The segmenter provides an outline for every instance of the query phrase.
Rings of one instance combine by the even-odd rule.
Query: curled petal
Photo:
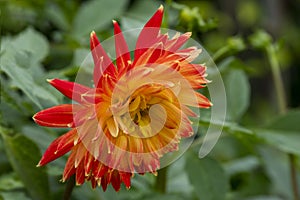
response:
[[[73,121],[73,114],[74,114],[79,111],[80,107],[79,105],[73,104],[63,104],[61,105],[52,107],[41,111],[37,113],[33,116],[33,120],[38,124],[42,126],[53,127],[72,127]]]
[[[84,93],[88,92],[90,89],[89,87],[84,86],[77,83],[71,82],[65,80],[55,79],[49,79],[48,82],[54,87],[67,97],[74,100],[79,103],[82,103],[81,94]]]

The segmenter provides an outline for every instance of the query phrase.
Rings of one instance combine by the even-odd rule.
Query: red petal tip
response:
[[[158,9],[158,10],[163,11],[164,9],[163,5],[161,4],[159,8]]]
[[[183,34],[187,35],[189,38],[192,34],[192,32],[187,32]]]
[[[96,35],[95,31],[93,31],[90,33],[90,37],[94,37],[92,36]]]
[[[50,83],[55,79],[46,79],[47,82]]]

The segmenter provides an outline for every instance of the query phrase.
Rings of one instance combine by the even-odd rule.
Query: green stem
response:
[[[72,176],[71,176],[66,185],[66,188],[64,194],[64,198],[62,199],[67,200],[71,199],[71,195],[75,185],[75,175],[74,175]]]
[[[280,114],[285,114],[286,112],[287,107],[285,91],[284,90],[283,81],[281,75],[279,64],[276,54],[275,48],[274,45],[269,45],[266,49],[268,57],[271,67],[272,74],[277,96],[278,104]]]
[[[279,63],[276,54],[276,50],[273,44],[272,44],[268,46],[267,45],[266,50],[267,54],[271,67],[272,74],[276,92],[277,96],[279,113],[281,114],[285,114],[287,110],[286,96],[285,93],[284,89],[283,82],[281,75]],[[295,155],[294,155],[290,153],[287,155],[289,156],[290,170],[291,181],[294,200],[300,200],[298,188],[297,177],[296,168]]]
[[[228,46],[225,46],[221,48],[213,55],[213,59],[215,63],[216,62],[226,54],[230,49]]]
[[[160,192],[161,193],[166,193],[167,179],[167,175],[168,167],[165,167],[163,168],[158,171],[158,175],[156,179],[155,187],[156,191]]]

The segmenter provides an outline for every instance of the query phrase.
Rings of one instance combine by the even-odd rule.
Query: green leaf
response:
[[[73,25],[73,32],[75,36],[79,36],[80,37],[90,33],[91,31],[96,30],[100,30],[104,29],[107,25],[109,25],[114,18],[118,17],[125,8],[127,4],[127,0],[118,1],[120,0],[112,0],[108,1],[104,0],[91,0],[93,1],[88,1],[83,4],[78,11],[76,16],[75,17]]]
[[[1,71],[5,72],[11,79],[11,81],[5,81],[6,87],[10,89],[16,87],[23,91],[29,99],[42,109],[41,100],[46,100],[43,102],[49,106],[48,104],[58,104],[57,98],[48,90],[42,87],[36,80],[43,76],[44,72],[40,62],[43,60],[48,53],[49,49],[48,43],[44,36],[33,29],[29,28],[19,34],[16,38],[4,38],[4,41],[1,45],[1,60],[0,58]]]
[[[20,180],[18,178],[15,173],[11,173],[3,175],[0,178],[0,190],[11,190],[23,188],[24,186]]]
[[[20,134],[13,133],[12,131],[7,129],[1,128],[1,133],[3,137],[6,153],[11,164],[15,171],[19,176],[29,193],[33,199],[45,200],[49,199],[49,190],[48,177],[45,168],[37,168],[36,165],[41,157],[40,151],[36,144],[31,141],[31,140]]]
[[[130,17],[144,21],[143,24],[144,25],[148,19],[152,16],[159,7],[159,2],[155,1],[135,1],[134,3],[126,13],[126,16],[130,16]],[[140,27],[134,27],[136,28],[140,28],[143,26],[138,26]]]
[[[190,196],[193,190],[193,187],[189,181],[189,179],[186,171],[185,170],[186,157],[184,156],[183,156],[177,160],[168,167],[167,180],[167,191],[170,193],[175,194],[175,193],[184,195],[188,195]]]
[[[288,157],[285,153],[279,151],[279,150],[265,146],[261,146],[258,150],[259,150],[261,160],[263,164],[265,172],[270,180],[273,188],[269,188],[275,193],[282,197],[282,199],[293,199],[291,191],[292,185],[291,186],[290,173],[290,168],[289,164]],[[298,175],[298,177],[298,183],[300,180]]]
[[[30,73],[26,70],[20,67],[13,62],[5,62],[8,60],[5,60],[2,66],[2,70],[14,81],[15,86],[21,89],[27,96],[30,99],[38,106],[42,109],[42,106],[40,100],[41,99],[48,100],[46,101],[51,102],[54,104],[58,104],[58,101],[54,95],[36,83]]]
[[[228,175],[232,175],[244,172],[250,171],[260,166],[258,165],[260,164],[258,158],[253,156],[247,156],[245,157],[244,157],[232,160],[228,162],[224,165],[224,168],[226,172]]]
[[[48,6],[47,9],[45,9],[47,17],[48,17],[50,21],[60,29],[65,31],[69,29],[70,28],[70,24],[69,24],[67,19],[63,11],[62,7],[60,7],[54,4],[52,4]]]
[[[145,22],[143,22],[134,18],[128,17],[123,17],[121,18],[121,22],[122,30],[124,31],[128,31],[134,29],[142,28],[143,27]],[[135,35],[136,39],[139,33],[139,31],[137,32],[131,33],[133,34],[137,34]]]
[[[177,195],[171,194],[151,194],[151,197],[142,198],[145,200],[171,200],[169,199],[176,200],[184,200],[184,198]]]
[[[188,175],[190,181],[194,187],[196,195],[197,195],[198,199],[213,200],[220,200],[225,199],[225,195],[229,188],[228,185],[228,181],[223,169],[218,162],[208,157],[201,159],[198,158],[197,154],[191,153],[187,155],[186,168]]]
[[[222,127],[224,131],[229,132],[227,133],[238,134],[254,135],[252,130],[249,129],[238,124],[234,122],[223,121],[225,122],[214,120],[216,121],[211,121],[211,119],[206,117],[203,117],[198,121],[199,125],[208,127],[209,126]]]
[[[247,109],[249,105],[250,95],[250,86],[246,75],[244,71],[238,69],[234,69],[229,72],[226,77],[225,84],[227,99],[227,105],[228,117],[232,120],[236,120],[240,118],[244,114]]]
[[[12,52],[14,51],[10,45],[5,52],[4,50],[3,56],[2,54],[0,63],[1,65],[1,70],[3,71],[12,79],[14,86],[21,89],[27,96],[30,99],[38,106],[42,108],[40,100],[43,99],[54,104],[58,104],[58,101],[56,97],[51,93],[36,83],[32,75],[29,70],[27,70],[19,66],[16,61],[15,56],[20,55],[16,52]]]
[[[3,200],[1,199],[6,200],[32,200],[29,197],[28,198],[24,192],[15,191],[13,192],[0,192],[0,200]]]
[[[300,117],[300,110],[290,110],[289,112],[284,115],[278,116],[267,125],[266,128],[278,130],[284,130],[291,131],[300,132],[300,125],[299,121]]]
[[[47,39],[43,35],[31,28],[27,28],[26,30],[22,32],[14,39],[12,43],[13,47],[19,51],[24,51],[30,54],[30,55],[34,60],[38,62],[43,60],[45,58],[49,51],[49,45]]]
[[[255,132],[258,137],[262,139],[266,142],[275,147],[283,151],[283,152],[295,154],[300,155],[300,147],[299,143],[300,139],[300,132],[287,131],[283,130],[260,129],[259,129],[256,129]]]

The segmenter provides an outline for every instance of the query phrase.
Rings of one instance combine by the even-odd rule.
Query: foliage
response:
[[[89,33],[94,29],[103,41],[114,33],[110,21],[117,18],[124,30],[141,27],[162,2],[165,6],[164,27],[184,32],[192,30],[194,39],[200,42],[211,55],[222,75],[227,95],[227,115],[222,134],[212,152],[205,158],[198,158],[197,154],[203,141],[203,133],[211,124],[205,110],[199,125],[199,131],[190,149],[178,160],[167,168],[165,180],[165,190],[157,190],[157,177],[147,174],[143,176],[136,174],[132,181],[132,188],[127,191],[124,187],[117,194],[110,186],[105,193],[98,189],[92,190],[89,184],[74,188],[71,199],[143,199],[148,200],[163,199],[246,200],[257,200],[262,199],[273,200],[296,199],[293,190],[292,178],[300,183],[300,167],[299,163],[300,149],[300,129],[299,60],[300,46],[298,37],[300,33],[299,24],[299,5],[290,1],[282,2],[292,11],[280,10],[278,3],[274,3],[274,10],[257,0],[238,1],[236,5],[229,5],[237,9],[230,9],[218,1],[180,1],[114,0],[106,1],[102,0],[72,1],[55,0],[19,1],[0,1],[1,44],[0,53],[1,102],[0,127],[0,199],[62,199],[67,183],[59,182],[65,161],[64,157],[42,168],[35,167],[46,148],[56,137],[65,131],[60,129],[54,130],[36,126],[30,118],[41,109],[69,101],[46,83],[46,79],[53,78],[74,79],[79,66],[87,54]],[[286,95],[277,96],[276,75],[272,74],[274,66],[283,72],[283,81]],[[278,12],[275,16],[267,16],[266,8],[271,13]],[[280,18],[278,27],[273,23]],[[223,125],[216,122],[216,126]]]

